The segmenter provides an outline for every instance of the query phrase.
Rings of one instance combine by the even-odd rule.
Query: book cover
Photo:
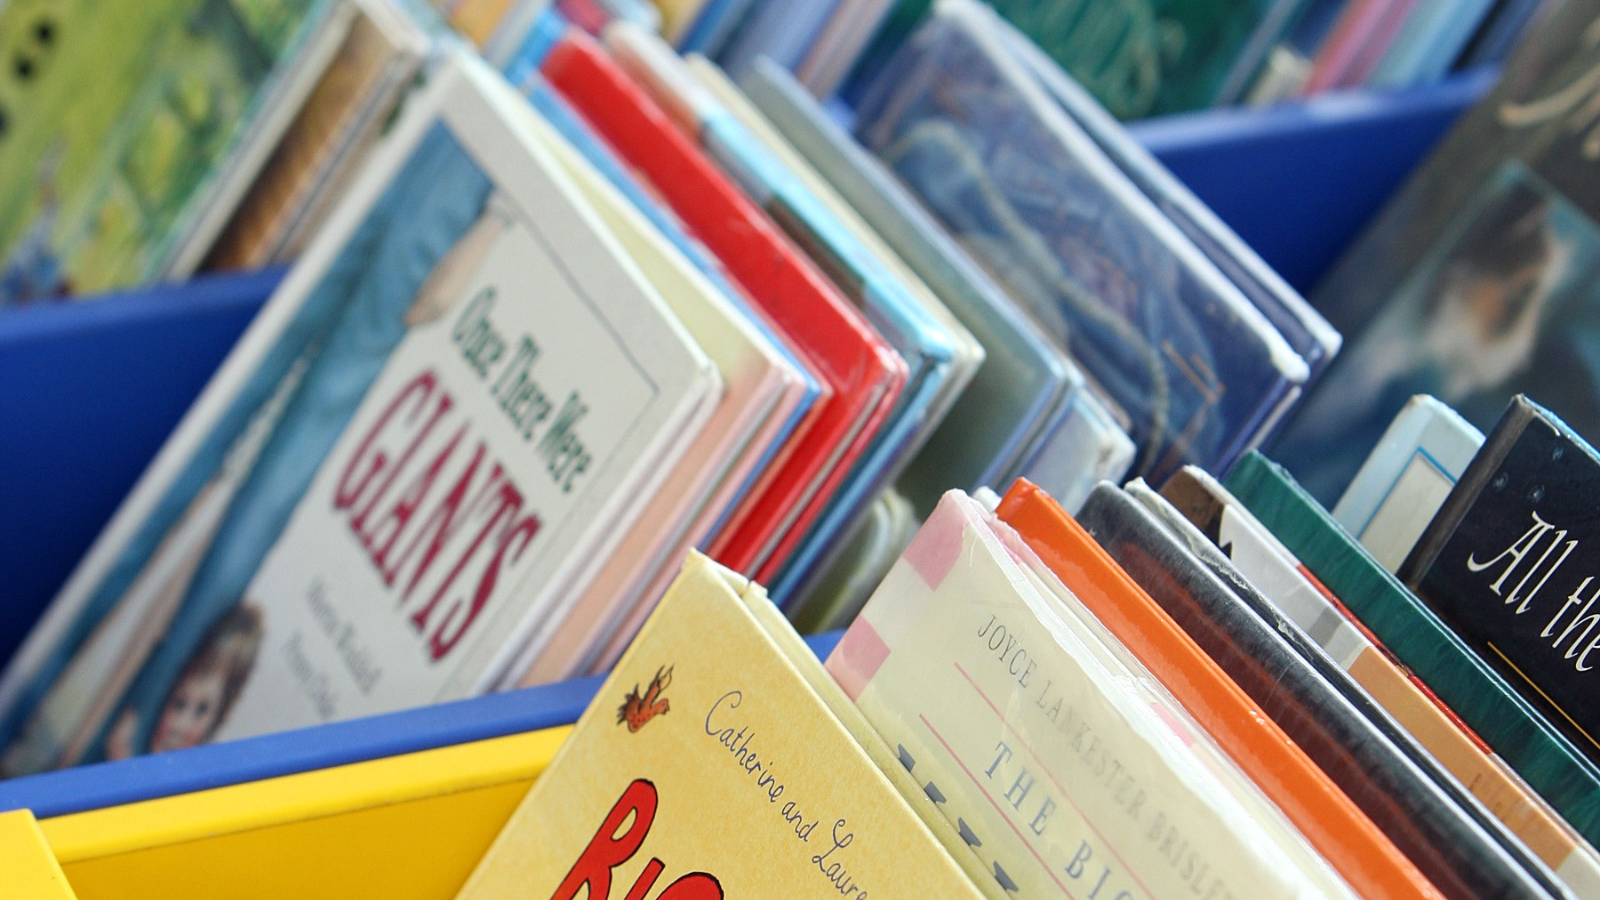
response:
[[[467,696],[492,686],[538,616],[553,613],[570,581],[606,554],[617,518],[638,507],[690,438],[698,412],[719,390],[714,369],[549,156],[524,100],[462,48],[451,53],[319,236],[232,353],[68,583],[3,679],[5,764],[11,773],[178,747]]]
[[[1255,453],[1244,458],[1222,483],[1397,657],[1592,845],[1600,838],[1600,770],[1395,577],[1375,562],[1284,469]]]
[[[809,500],[836,487],[886,417],[906,382],[906,365],[802,252],[745,196],[591,38],[571,33],[554,47],[540,68],[549,81],[672,208],[692,234],[713,251],[755,304],[802,349],[814,371],[825,380],[831,394],[817,403],[786,464],[775,468],[749,494],[707,549],[712,556],[735,570],[753,572],[770,546],[792,529],[806,528]],[[612,662],[622,647],[614,643],[607,652]]]
[[[996,514],[1019,534],[1066,586],[1167,688],[1293,822],[1361,897],[1438,897],[1443,896],[1270,717],[1194,642],[1073,518],[1034,485],[1020,480],[1003,498]]]
[[[1342,668],[1288,617],[1282,614],[1222,552],[1144,482],[1136,480],[1121,491],[1107,484],[1096,490],[1079,517],[1080,522],[1173,617],[1393,841],[1445,895],[1453,898],[1544,897],[1561,893],[1553,874],[1434,761]]]
[[[1018,475],[1021,461],[1066,412],[1068,398],[1084,384],[1081,372],[867,151],[855,142],[787,72],[768,61],[757,61],[740,83],[753,102],[925,282],[982,345],[986,353],[980,368],[896,484],[925,517],[948,488],[1003,487]]]
[[[818,264],[906,363],[908,374],[903,391],[867,447],[834,490],[811,498],[815,517],[808,529],[792,529],[767,550],[757,573],[786,608],[804,598],[806,584],[825,569],[829,557],[883,487],[888,485],[927,439],[981,360],[981,348],[933,297],[921,297],[836,214],[805,179],[752,129],[716,90],[707,88],[665,43],[639,29],[617,23],[605,31],[606,43],[619,60],[742,189]],[[738,89],[723,82],[723,94],[735,94]]]
[[[1088,377],[1129,414],[1139,454],[1134,471],[1163,477],[1187,462],[1221,470],[1270,431],[1310,373],[1305,363],[1235,285],[1206,258],[1037,83],[1010,47],[997,16],[974,0],[941,0],[934,16],[902,50],[861,107],[856,133],[1080,363]]]
[[[1600,61],[1600,46],[1589,39],[1600,18],[1600,3],[1574,0],[1553,5],[1528,29],[1493,90],[1459,121],[1318,286],[1311,300],[1348,339],[1336,365],[1286,425],[1271,451],[1324,504],[1332,504],[1384,429],[1413,394],[1429,393],[1487,432],[1514,393],[1539,398],[1581,434],[1600,434],[1600,399],[1592,353],[1600,317],[1595,285],[1600,285],[1600,196],[1594,176],[1596,136],[1588,109],[1591,73]]]
[[[1458,635],[1592,760],[1600,760],[1600,723],[1587,673],[1600,663],[1600,637],[1595,628],[1592,564],[1583,544],[1595,519],[1595,503],[1585,487],[1600,478],[1600,458],[1591,446],[1547,410],[1520,395],[1514,399],[1397,575]]]
[[[406,6],[387,0],[344,0],[357,12],[348,34],[213,244],[207,249],[202,269],[256,269],[272,263],[290,264],[300,253],[337,198],[354,177],[354,168],[380,137],[402,97],[418,75],[432,44],[436,20],[424,22]]]
[[[350,23],[348,12],[335,0],[284,0],[272,3],[240,3],[233,0],[164,0],[150,5],[105,0],[74,0],[61,3],[10,3],[0,13],[0,47],[5,47],[10,75],[0,92],[5,137],[0,153],[0,306],[106,291],[189,273],[173,264],[193,249],[227,200],[236,200]]]
[[[925,897],[976,898],[984,896],[803,676],[767,629],[788,627],[781,622],[760,623],[741,597],[756,586],[694,553],[646,626],[463,888],[460,900],[532,896],[645,897],[656,891],[667,898]]]
[[[1072,79],[1020,32],[1010,31],[1010,45],[1040,84],[1156,206],[1247,296],[1308,365],[1307,389],[1317,379],[1338,352],[1343,339],[1316,310],[1221,219],[1132,136],[1084,87]]]
[[[1412,397],[1383,434],[1334,507],[1331,515],[1391,573],[1404,561],[1484,441],[1482,432],[1441,402],[1426,394]]]
[[[1021,541],[1005,542],[982,506],[954,490],[945,496],[828,660],[829,670],[915,776],[940,798],[941,810],[1017,896],[1079,896],[1125,892],[1150,897],[1213,896],[1323,896],[1221,782],[1111,657],[1058,597],[1023,559],[1033,555]]]
[[[1161,495],[1231,561],[1282,617],[1293,623],[1414,739],[1420,747],[1522,841],[1576,896],[1589,897],[1600,891],[1600,856],[1422,683],[1403,669],[1306,569],[1222,485],[1200,470],[1186,468],[1162,486]],[[1160,516],[1163,511],[1143,492],[1133,494]]]

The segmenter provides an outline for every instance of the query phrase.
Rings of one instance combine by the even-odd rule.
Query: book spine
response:
[[[1242,459],[1224,480],[1224,485],[1411,670],[1416,673],[1591,844],[1600,840],[1600,773],[1415,597],[1403,585],[1368,556],[1285,471],[1255,452]]]

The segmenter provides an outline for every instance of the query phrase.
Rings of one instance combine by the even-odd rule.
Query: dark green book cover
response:
[[[1600,704],[1595,703],[1600,677],[1600,629],[1600,507],[1600,462],[1593,449],[1548,411],[1519,395],[1515,398],[1397,574],[1426,604],[1593,761],[1600,761]]]
[[[1254,451],[1243,458],[1224,480],[1224,485],[1416,675],[1591,843],[1600,842],[1600,771],[1400,582],[1373,560],[1285,470]]]

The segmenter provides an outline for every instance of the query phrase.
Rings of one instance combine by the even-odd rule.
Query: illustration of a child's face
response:
[[[218,722],[225,705],[225,673],[216,667],[188,673],[170,694],[151,735],[150,752],[162,752],[196,746],[206,740]]]

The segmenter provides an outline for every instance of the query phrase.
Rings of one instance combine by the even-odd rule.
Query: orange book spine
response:
[[[1143,662],[1265,792],[1358,893],[1367,898],[1435,898],[1443,896],[1389,840],[1288,737],[1099,546],[1051,497],[1034,485],[1020,478],[1004,497],[997,512],[1127,648]]]

